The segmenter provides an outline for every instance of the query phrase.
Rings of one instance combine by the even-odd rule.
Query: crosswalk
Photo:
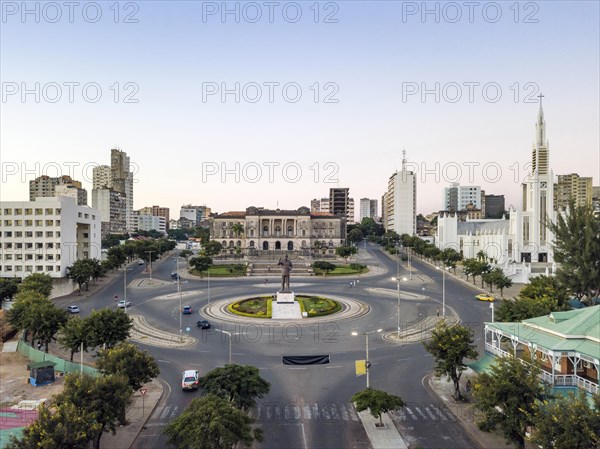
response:
[[[250,411],[249,415],[257,421],[268,422],[293,423],[298,422],[315,422],[328,423],[358,421],[360,420],[353,403],[289,403],[285,404],[272,402],[262,402],[257,404],[256,408]],[[439,404],[419,403],[409,403],[401,409],[390,413],[397,421],[456,421],[456,417],[448,410]],[[178,416],[180,412],[178,405],[158,406],[154,414],[154,419],[160,422],[167,422]]]

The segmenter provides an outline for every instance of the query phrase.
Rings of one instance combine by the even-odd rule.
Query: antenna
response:
[[[403,155],[402,160],[402,171],[406,171],[406,151],[407,150],[403,149],[402,154]]]

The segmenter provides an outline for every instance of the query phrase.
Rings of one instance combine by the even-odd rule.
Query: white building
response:
[[[181,206],[180,211],[180,219],[184,218],[194,223],[195,226],[200,226],[200,222],[206,219],[210,216],[211,212],[211,208],[204,205],[202,206],[194,206],[189,204]]]
[[[359,222],[361,222],[363,218],[368,218],[377,219],[378,213],[378,202],[376,199],[362,198],[360,201]]]
[[[130,170],[130,159],[126,152],[116,149],[111,149],[111,187],[112,189],[125,195],[126,209],[126,227],[127,231],[133,230],[133,174]]]
[[[403,150],[402,171],[397,171],[389,178],[386,199],[385,229],[394,231],[400,235],[405,234],[412,235],[416,235],[416,175],[411,171],[406,171],[406,160],[405,153]]]
[[[166,217],[146,214],[140,214],[139,211],[134,211],[133,220],[133,225],[135,230],[148,231],[155,230],[162,233],[166,235],[166,230],[167,224]]]
[[[111,167],[107,165],[101,165],[93,168],[93,189],[105,188],[109,188],[112,186],[111,175]]]
[[[471,205],[476,209],[482,209],[481,192],[481,186],[461,186],[457,183],[453,183],[450,187],[444,188],[442,210],[466,210],[467,206]]]
[[[6,201],[0,203],[0,218],[2,225],[2,235],[0,249],[0,277],[22,278],[34,273],[45,273],[54,278],[66,277],[67,270],[75,261],[86,258],[101,258],[101,225],[99,212],[87,206],[79,206],[73,197],[39,197],[34,201]]]
[[[121,234],[127,232],[126,223],[126,202],[125,195],[110,188],[104,188],[92,189],[92,206],[98,210],[102,224],[102,236],[104,237],[111,233]]]
[[[515,270],[525,267],[525,274],[531,274],[531,262],[540,263],[548,269],[553,260],[552,235],[545,223],[549,220],[555,221],[555,214],[553,204],[553,173],[550,169],[548,145],[543,111],[541,101],[536,126],[536,138],[533,146],[531,171],[522,187],[523,195],[523,204],[521,210],[509,209],[509,220],[501,219],[468,220],[463,223],[458,222],[456,214],[444,214],[438,217],[437,244],[441,249],[451,247],[463,252],[465,258],[475,257],[479,251],[483,251],[487,256],[496,260],[499,265],[504,265],[504,269],[507,274],[515,274]],[[509,264],[513,262],[524,264],[517,267]]]

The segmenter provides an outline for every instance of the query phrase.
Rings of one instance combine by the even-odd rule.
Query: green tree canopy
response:
[[[0,278],[0,302],[4,301],[2,300],[13,298],[17,294],[18,290],[18,283],[13,279]]]
[[[227,400],[213,394],[209,394],[204,397],[193,399],[185,410],[179,416],[168,423],[163,429],[168,438],[168,442],[178,449],[200,448],[205,449],[231,449],[240,445],[247,447],[251,446],[254,440],[262,441],[262,434],[258,429],[252,430],[251,425],[254,421],[242,411],[236,408]]]
[[[38,292],[44,296],[49,297],[52,291],[53,285],[52,279],[49,274],[41,273],[34,273],[24,278],[22,282],[19,286],[19,292],[32,291]]]
[[[216,241],[208,241],[208,242],[202,244],[202,252],[203,252],[205,256],[211,256],[218,255],[223,249],[223,247],[221,243]]]
[[[189,264],[202,275],[202,273],[210,268],[213,262],[212,257],[208,256],[201,255],[192,258],[189,260]]]
[[[4,449],[30,449],[34,448],[53,449],[86,449],[93,436],[100,430],[100,424],[96,422],[93,415],[87,411],[78,409],[74,404],[66,403],[51,409],[42,404],[38,410],[38,416],[36,420],[24,429],[21,438],[12,437],[9,444]]]
[[[105,309],[96,310],[87,318],[89,321],[89,341],[90,347],[98,347],[103,346],[110,348],[129,337],[132,326],[132,321],[128,315],[121,309],[112,310],[114,309],[103,308]]]
[[[600,216],[596,216],[591,205],[576,206],[572,200],[566,213],[558,213],[556,222],[548,224],[554,235],[554,257],[558,265],[556,276],[560,283],[566,286],[571,293],[580,299],[586,299],[588,303],[593,298],[600,296]]]
[[[446,322],[442,320],[436,326],[432,333],[432,338],[428,341],[423,342],[425,349],[434,357],[435,363],[435,371],[437,376],[445,375],[453,381],[455,390],[454,397],[458,400],[462,399],[459,382],[463,372],[467,368],[463,361],[466,358],[474,359],[478,357],[478,353],[474,344],[471,329],[465,326],[460,325],[448,326]]]
[[[88,259],[81,259],[74,262],[72,266],[68,268],[67,277],[77,284],[79,288],[79,294],[81,294],[81,289],[84,284],[87,292],[89,285],[89,281],[91,280],[94,273],[94,269],[93,264],[89,263]]]
[[[474,385],[474,395],[477,400],[476,407],[482,411],[482,417],[478,424],[481,430],[490,431],[499,427],[507,442],[513,444],[520,449],[525,448],[525,436],[527,429],[535,423],[534,419],[539,410],[539,405],[548,395],[548,388],[540,380],[540,367],[528,358],[522,360],[517,357],[508,356],[496,358],[490,373],[483,373],[479,375]]]
[[[117,426],[126,423],[125,414],[126,408],[129,404],[132,391],[125,376],[118,375],[102,376],[96,378],[86,375],[73,374],[66,375],[63,392],[54,397],[58,408],[66,404],[71,404],[83,414],[88,414],[92,416],[97,424],[97,430],[93,435],[93,449],[100,449],[100,440],[103,433],[109,431],[114,434]]]
[[[357,253],[357,248],[353,246],[340,246],[336,248],[336,254],[340,257],[344,258],[344,259],[347,263],[347,259],[352,255]]]
[[[579,390],[579,395],[570,392],[568,396],[558,396],[553,400],[545,402],[541,405],[539,414],[535,418],[535,428],[533,434],[532,442],[545,449],[583,449],[600,447],[600,395],[596,394],[594,398],[595,408],[589,403],[585,390]]]
[[[231,402],[237,407],[245,411],[254,408],[256,404],[256,399],[264,397],[270,390],[270,384],[260,377],[258,368],[253,366],[245,365],[228,364],[223,367],[216,368],[200,379],[200,385],[207,393],[211,393],[224,398]]]
[[[120,342],[112,348],[100,351],[97,359],[96,366],[103,374],[123,374],[128,380],[130,387],[134,390],[140,389],[143,384],[148,382],[157,377],[160,371],[155,359],[145,351],[140,350],[137,346],[126,342]]]
[[[351,399],[355,404],[357,411],[361,412],[368,409],[371,415],[375,418],[380,420],[380,426],[383,426],[382,414],[394,410],[400,409],[406,405],[401,398],[383,391],[370,388],[364,390],[353,395]]]
[[[335,270],[335,265],[329,262],[325,261],[317,261],[312,264],[312,268],[316,271],[318,271],[322,272],[324,277],[328,272]]]
[[[74,354],[80,351],[83,343],[83,350],[87,352],[90,346],[90,318],[83,319],[79,317],[73,317],[68,320],[61,330],[58,340],[62,347],[70,351],[70,361],[73,361]]]

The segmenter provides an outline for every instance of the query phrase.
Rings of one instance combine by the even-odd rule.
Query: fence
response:
[[[76,372],[80,372],[80,364],[68,361],[53,355],[38,350],[28,345],[23,340],[19,340],[17,348],[18,352],[33,362],[50,361],[55,363],[55,371],[58,371],[66,373]],[[83,365],[83,373],[95,377],[99,376],[99,372],[93,367],[87,365]]]

